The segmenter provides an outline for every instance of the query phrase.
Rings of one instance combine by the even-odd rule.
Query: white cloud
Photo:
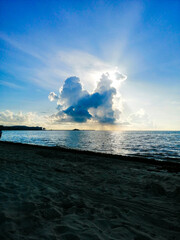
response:
[[[0,112],[0,124],[3,125],[23,125],[34,126],[39,125],[46,124],[47,120],[47,117],[45,116],[41,116],[36,113],[31,112],[25,113],[21,112],[21,111],[17,113],[11,112],[13,111],[5,110],[7,111]]]
[[[116,79],[121,81],[125,81],[127,78],[127,76],[123,74],[118,71],[116,72],[115,73]]]
[[[97,123],[98,122],[104,124],[115,124],[119,120],[121,111],[120,109],[121,105],[115,105],[113,101],[119,91],[112,85],[114,80],[111,80],[111,76],[116,74],[112,73],[113,74],[106,73],[101,76],[93,93],[91,93],[83,89],[81,82],[79,78],[74,76],[66,79],[62,87],[60,87],[59,96],[52,91],[49,95],[50,102],[51,101],[57,100],[58,110],[58,114],[52,116],[53,119],[55,116],[55,121],[64,122],[78,122],[80,123],[92,121]],[[120,98],[117,99],[121,100]]]
[[[48,97],[50,101],[54,101],[59,99],[59,97],[57,96],[58,95],[53,92],[51,92]]]
[[[136,112],[129,115],[128,120],[128,121],[132,127],[140,129],[146,128],[153,129],[154,127],[153,121],[151,120],[150,116],[146,113],[144,109],[140,108],[142,109],[140,109]]]

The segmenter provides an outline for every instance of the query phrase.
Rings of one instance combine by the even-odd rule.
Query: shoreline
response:
[[[47,146],[32,144],[15,142],[7,141],[0,141],[0,143],[5,144],[15,145],[39,148],[40,149],[50,149],[56,151],[62,151],[71,153],[82,154],[86,154],[90,156],[109,157],[116,160],[125,161],[135,162],[149,164],[162,167],[162,169],[169,171],[171,171],[180,172],[180,164],[179,162],[164,160],[158,160],[147,158],[136,156],[126,156],[114,154],[99,152],[95,152],[87,150],[76,149],[57,146]]]
[[[111,155],[63,148],[32,145],[17,143],[0,141],[0,239],[27,240],[51,239],[58,240],[117,240],[121,239],[132,240],[146,239],[149,240],[179,240],[180,232],[178,218],[180,195],[180,180],[179,165],[175,163],[160,162],[154,161],[149,162],[145,159],[138,159]]]

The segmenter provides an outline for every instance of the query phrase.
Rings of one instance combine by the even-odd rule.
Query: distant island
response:
[[[73,129],[73,131],[81,131],[78,129]]]
[[[45,128],[36,126],[36,127],[22,126],[6,126],[0,125],[0,130],[42,130],[40,131],[45,130]]]

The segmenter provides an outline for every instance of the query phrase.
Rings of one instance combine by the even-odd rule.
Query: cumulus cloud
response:
[[[7,110],[6,111],[0,112],[0,124],[3,125],[22,125],[35,126],[37,125],[42,126],[43,123],[43,126],[47,126],[50,121],[49,117],[47,116],[38,115],[37,113],[33,112],[24,113],[20,111],[20,112],[17,113]]]
[[[14,113],[8,110],[7,110],[3,112],[0,112],[0,123],[2,124],[6,123],[9,124],[10,123],[14,124],[25,123],[29,122],[34,118],[34,114],[33,113],[29,113],[23,114],[22,112]]]
[[[74,77],[67,78],[63,86],[63,87],[60,91],[60,98],[63,99],[67,106],[68,105],[73,105],[77,103],[80,98],[84,98],[82,97],[88,95],[88,92],[83,90],[81,85],[80,80],[79,78],[74,76]]]
[[[50,93],[49,98],[55,100],[56,97],[58,107],[56,108],[59,110],[57,114],[53,115],[53,118],[56,118],[56,121],[63,122],[70,122],[70,121],[82,123],[83,122],[87,122],[88,120],[95,121],[100,123],[109,124],[113,124],[119,119],[120,115],[120,111],[118,108],[114,108],[113,103],[113,99],[116,94],[116,89],[112,85],[112,80],[110,79],[110,75],[107,73],[102,75],[94,91],[91,93],[83,89],[80,79],[74,76],[66,79],[62,87],[59,92],[59,96],[54,93]]]
[[[154,125],[148,114],[142,108],[135,112],[128,108],[126,102],[122,99],[119,86],[121,86],[121,83],[127,79],[125,75],[116,70],[117,71],[102,74],[96,86],[92,92],[84,90],[83,86],[79,78],[75,76],[70,77],[65,80],[63,86],[59,88],[59,93],[57,94],[52,91],[49,95],[49,101],[56,100],[57,102],[57,112],[51,116],[51,119],[54,124],[63,123],[86,123],[90,126],[89,124],[95,123],[99,126],[111,125],[111,128],[120,128],[124,127],[127,129],[150,129],[154,128]]]
[[[59,99],[59,97],[57,96],[58,95],[53,92],[51,92],[48,97],[50,101],[54,101]]]

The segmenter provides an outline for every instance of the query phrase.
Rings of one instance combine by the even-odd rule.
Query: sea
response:
[[[56,146],[74,149],[86,150],[96,152],[108,153],[117,155],[130,156],[138,156],[150,159],[153,159],[161,161],[173,161],[180,162],[180,131],[72,131],[65,130],[67,131],[3,131],[1,141],[8,141],[24,143],[47,146]]]

